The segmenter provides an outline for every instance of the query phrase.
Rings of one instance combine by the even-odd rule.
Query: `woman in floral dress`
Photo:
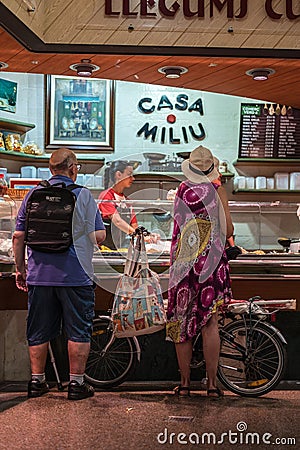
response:
[[[220,342],[218,328],[217,311],[219,306],[230,301],[231,297],[231,292],[228,262],[224,250],[227,238],[233,236],[233,227],[228,205],[225,189],[218,183],[212,181],[217,179],[219,175],[214,163],[214,158],[210,151],[204,147],[200,146],[191,153],[190,158],[182,163],[182,171],[188,179],[180,184],[174,203],[174,227],[172,237],[170,279],[168,296],[167,329],[167,339],[175,343],[178,362],[181,374],[181,384],[176,389],[177,395],[190,395],[190,365],[192,354],[192,340],[201,329],[203,338],[203,349],[208,379],[207,394],[212,397],[218,397],[224,394],[217,388],[216,381],[217,369],[220,347]]]

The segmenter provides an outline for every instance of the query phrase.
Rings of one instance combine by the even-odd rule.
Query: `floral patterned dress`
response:
[[[226,236],[222,233],[220,223],[225,217],[217,191],[219,185],[212,183],[195,184],[189,181],[184,181],[179,187],[174,204],[174,225],[171,248],[171,256],[170,279],[168,295],[167,326],[167,339],[176,343],[184,342],[193,338],[207,322],[211,316],[221,304],[230,302],[231,296],[231,291],[228,260],[224,251]]]

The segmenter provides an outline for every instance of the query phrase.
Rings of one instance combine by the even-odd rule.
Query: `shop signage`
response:
[[[266,104],[241,104],[241,111],[240,133],[239,154],[239,158],[264,158],[297,159],[299,162],[300,156],[300,110],[282,105]]]
[[[136,132],[138,137],[143,136],[145,140],[151,138],[151,142],[156,142],[159,140],[161,144],[176,144],[189,143],[191,139],[199,141],[204,139],[206,135],[202,123],[200,122],[192,126],[190,113],[196,113],[198,113],[201,117],[204,114],[202,100],[200,97],[195,101],[189,102],[189,97],[185,94],[178,94],[175,101],[170,100],[167,95],[162,95],[157,104],[149,97],[144,97],[139,101],[137,106],[140,113],[146,115],[150,115],[156,112],[161,112],[166,113],[166,126],[159,126],[156,124],[150,125],[150,121],[145,122],[143,126]],[[185,111],[190,114],[187,115],[183,125],[175,125],[177,120],[176,112],[181,112]],[[196,116],[193,114],[193,118]]]
[[[139,9],[137,12],[136,3],[131,0],[105,0],[105,15],[110,16],[117,16],[121,15],[127,17],[160,17],[158,16],[172,18],[179,14],[183,14],[184,17],[188,18],[195,17],[203,19],[207,16],[213,18],[226,9],[228,19],[243,19],[251,13],[250,7],[253,2],[249,0],[198,0],[197,5],[191,0],[174,0],[173,3],[166,0],[140,0]],[[277,20],[284,18],[294,20],[300,17],[300,14],[295,14],[296,5],[299,5],[299,0],[264,0],[264,8],[267,16],[272,19]]]

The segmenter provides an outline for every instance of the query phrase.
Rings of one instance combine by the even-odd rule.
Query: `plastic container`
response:
[[[293,190],[300,190],[300,172],[292,172],[294,173],[290,173],[290,189]]]
[[[266,187],[266,177],[262,176],[257,176],[255,180],[255,183],[256,189],[266,189],[267,185]]]
[[[288,173],[284,173],[278,172],[274,174],[275,184],[275,188],[277,189],[284,190],[288,190],[289,188],[289,175]]]
[[[37,176],[37,170],[35,166],[25,166],[21,167],[21,177],[24,178],[36,178]]]
[[[269,190],[273,190],[275,186],[275,181],[273,177],[267,177],[266,180],[266,188]]]
[[[51,176],[51,174],[50,169],[46,168],[38,168],[37,171],[37,177],[42,179],[43,180],[48,180]]]
[[[97,188],[102,188],[103,186],[103,176],[99,175],[95,175],[94,178],[94,187]]]
[[[246,189],[255,189],[255,178],[253,177],[246,177],[246,182],[245,180],[246,185]]]
[[[85,186],[88,187],[94,187],[94,174],[86,174],[85,177]]]
[[[83,185],[85,184],[85,175],[83,174],[79,174],[81,173],[77,174],[76,184]]]
[[[246,180],[244,176],[238,176],[234,178],[234,188],[237,189],[245,189],[246,187]]]

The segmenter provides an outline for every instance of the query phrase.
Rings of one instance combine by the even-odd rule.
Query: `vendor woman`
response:
[[[104,179],[106,190],[99,195],[99,200],[103,200],[99,204],[99,208],[102,214],[103,221],[106,228],[106,240],[101,244],[113,250],[127,245],[126,242],[126,235],[132,234],[138,226],[137,220],[134,212],[132,206],[125,202],[126,198],[124,194],[124,190],[130,187],[135,179],[133,175],[133,168],[128,161],[118,160],[112,162],[105,170]],[[108,188],[109,184],[112,186]]]

